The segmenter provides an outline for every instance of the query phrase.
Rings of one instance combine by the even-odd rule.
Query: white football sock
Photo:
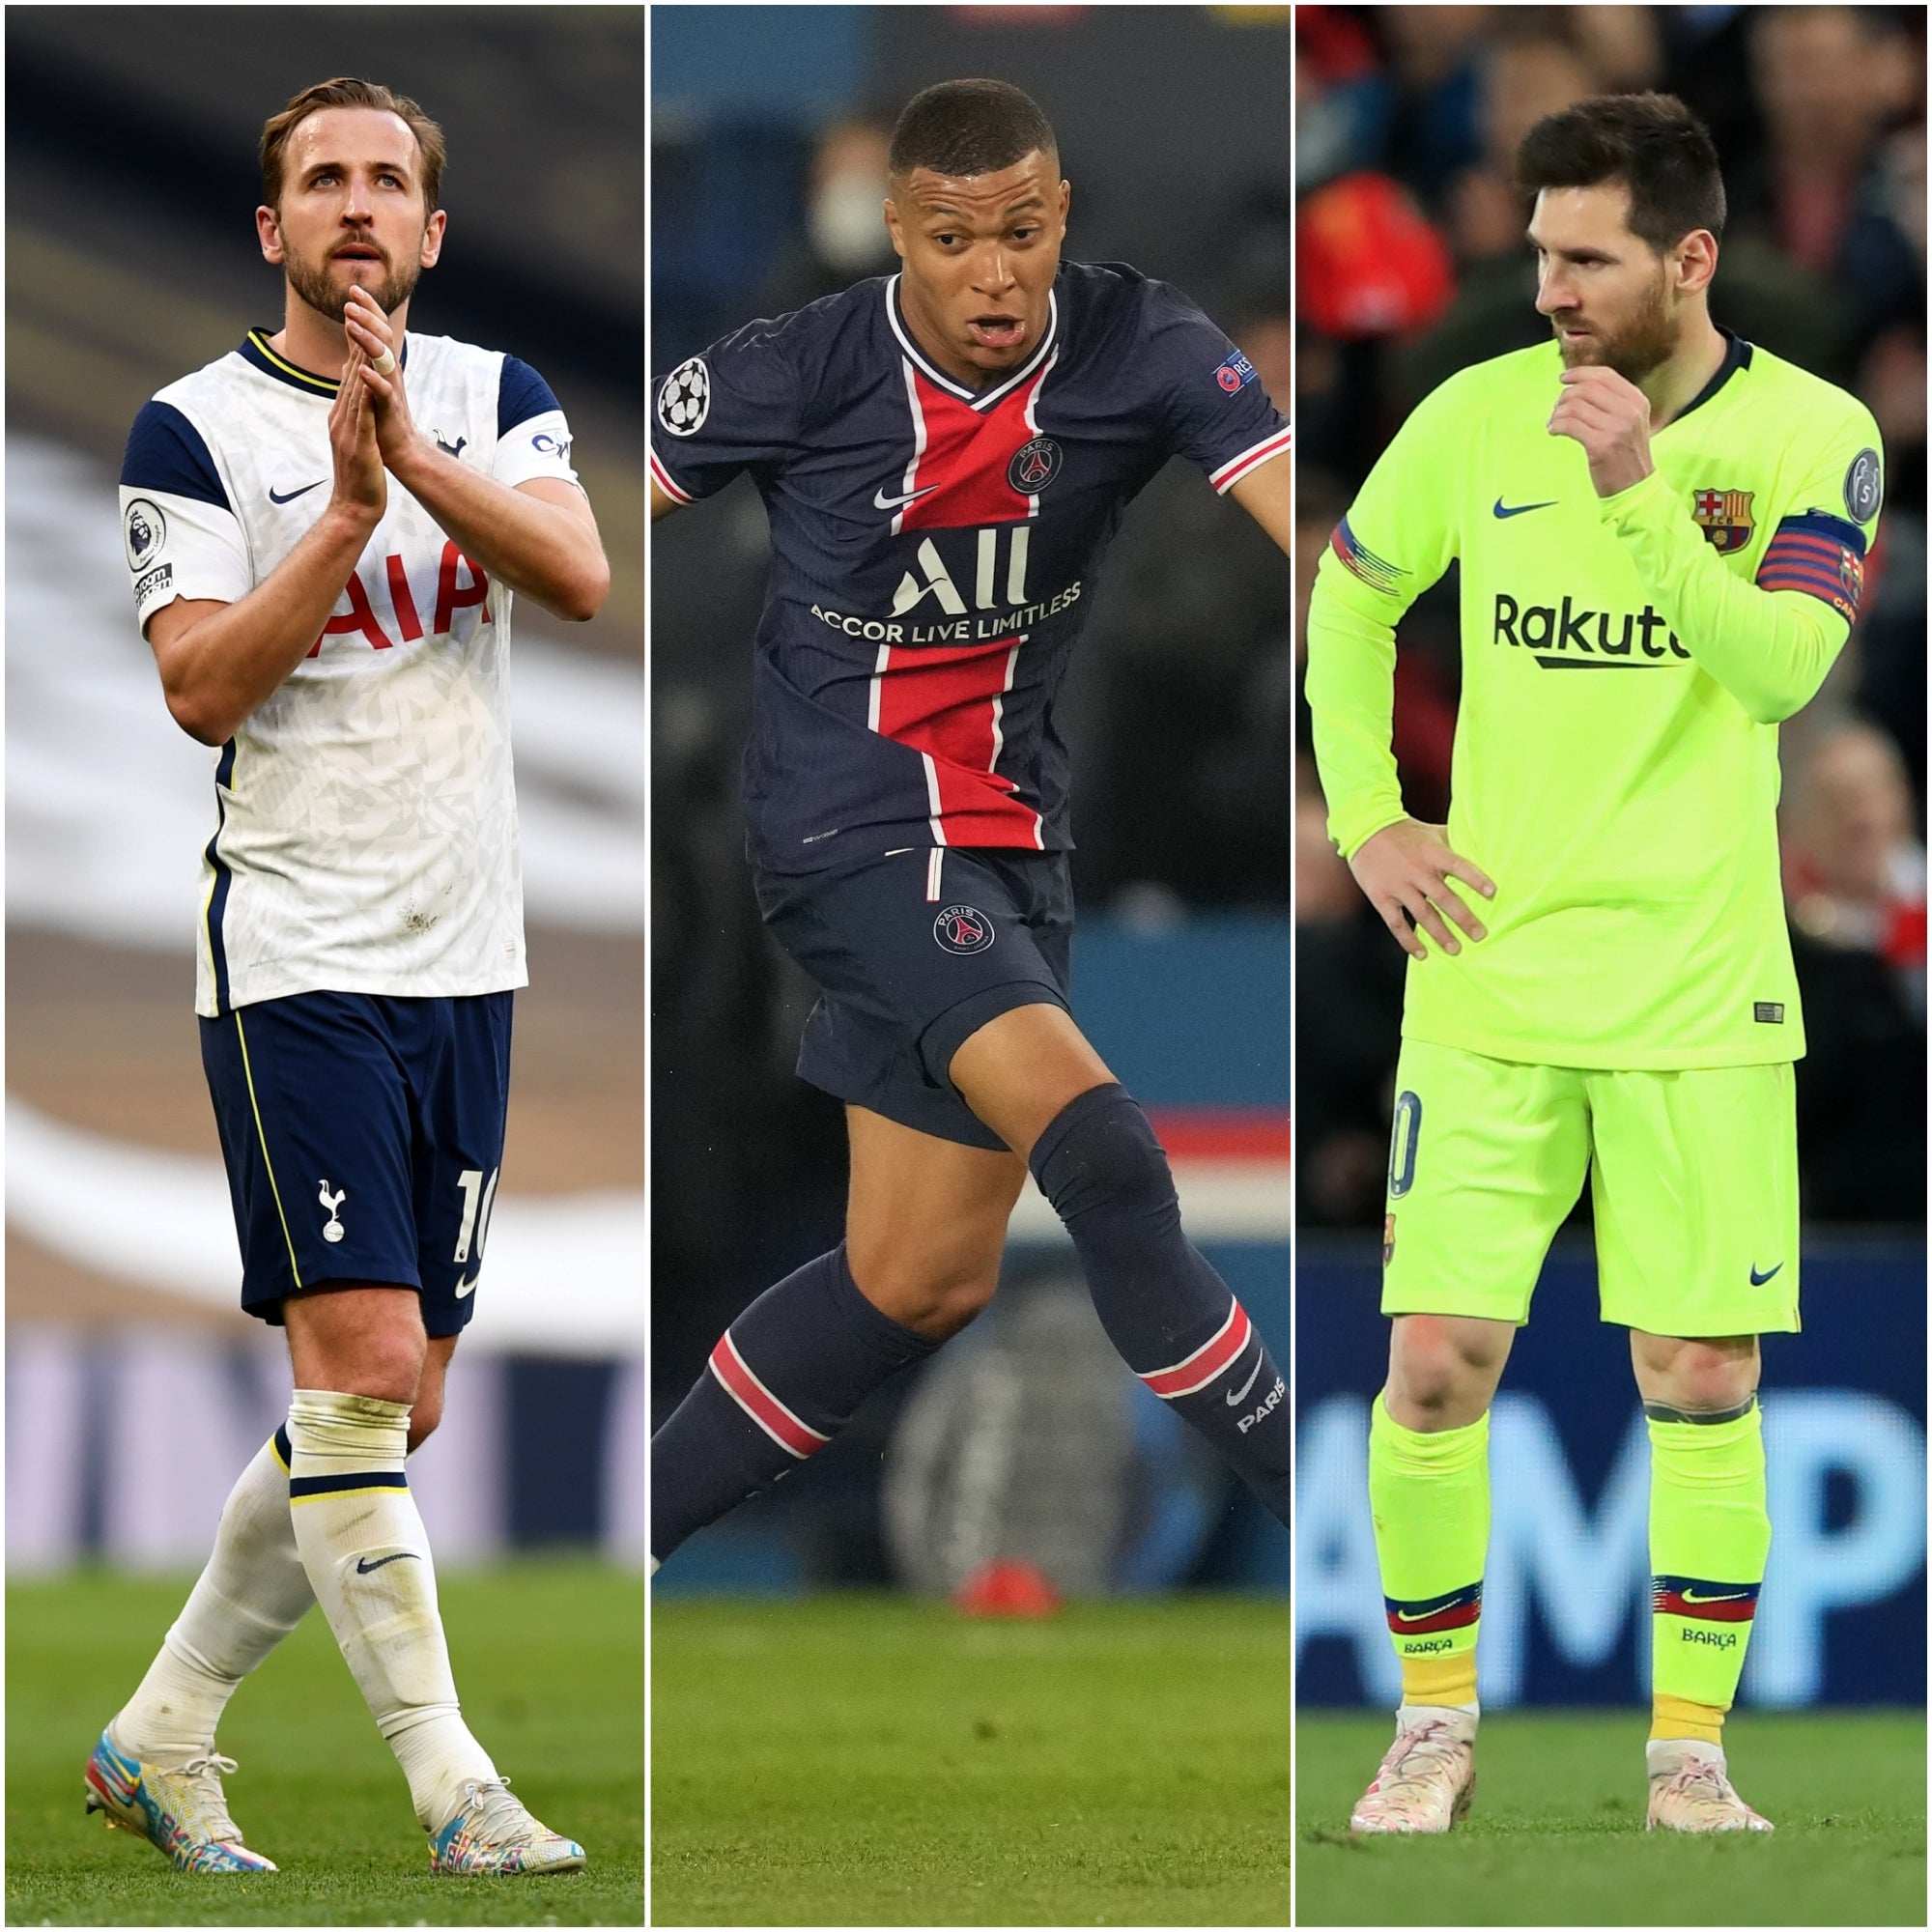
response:
[[[407,1777],[418,1819],[427,1831],[440,1828],[462,1804],[464,1782],[496,1780],[495,1766],[462,1720],[438,1607],[432,1560],[423,1524],[404,1477],[409,1405],[300,1388],[293,1396],[287,1432],[293,1450],[290,1494],[295,1534],[305,1570],[354,1677]]]
[[[235,1688],[297,1625],[316,1599],[298,1550],[289,1501],[289,1471],[272,1437],[248,1463],[224,1504],[212,1555],[137,1690],[109,1726],[118,1747],[145,1762],[174,1770],[213,1747],[216,1725]]]

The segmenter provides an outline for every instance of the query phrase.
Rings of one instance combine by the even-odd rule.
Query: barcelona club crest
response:
[[[1749,543],[1754,527],[1751,508],[1754,492],[1702,488],[1693,494],[1693,518],[1712,546],[1720,553],[1726,554],[1741,550]]]

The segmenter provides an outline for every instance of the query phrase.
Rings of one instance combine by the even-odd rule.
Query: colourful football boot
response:
[[[235,1761],[210,1751],[172,1771],[146,1764],[123,1752],[104,1730],[85,1769],[86,1813],[102,1812],[108,1827],[144,1836],[184,1872],[272,1872],[277,1868],[270,1860],[246,1848],[227,1809],[219,1776],[237,1769]]]
[[[508,1780],[469,1781],[464,1786],[464,1802],[450,1821],[432,1835],[430,1849],[432,1871],[440,1875],[508,1874],[540,1874],[583,1869],[587,1860],[581,1845],[545,1828],[508,1789]]]

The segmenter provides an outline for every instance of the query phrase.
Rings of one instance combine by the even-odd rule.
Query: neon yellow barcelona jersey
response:
[[[1377,465],[1321,558],[1310,606],[1307,687],[1331,834],[1346,856],[1404,813],[1390,741],[1395,624],[1419,594],[1460,563],[1463,691],[1452,761],[1451,844],[1495,880],[1493,901],[1459,887],[1490,929],[1486,940],[1409,964],[1404,1035],[1502,1059],[1627,1070],[1756,1064],[1800,1058],[1804,1041],[1779,882],[1777,724],[1814,696],[1855,618],[1882,493],[1880,438],[1860,401],[1762,350],[1729,337],[1725,362],[1694,403],[1652,437],[1653,475],[1612,498],[1597,497],[1580,444],[1547,431],[1563,366],[1554,342],[1462,370],[1419,405]]]

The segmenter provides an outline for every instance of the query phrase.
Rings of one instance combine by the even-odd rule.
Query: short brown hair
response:
[[[1628,228],[1660,254],[1667,253],[1687,235],[1701,228],[1721,241],[1726,212],[1725,195],[1716,148],[1704,124],[1675,96],[1648,93],[1599,97],[1579,102],[1536,124],[1522,139],[1517,157],[1518,183],[1526,191],[1617,184],[1629,190]]]
[[[377,83],[354,77],[338,76],[302,90],[264,125],[260,147],[265,203],[278,211],[287,144],[298,123],[320,109],[340,106],[372,108],[395,114],[411,128],[421,156],[425,216],[439,208],[440,180],[446,156],[441,128],[412,99]]]

